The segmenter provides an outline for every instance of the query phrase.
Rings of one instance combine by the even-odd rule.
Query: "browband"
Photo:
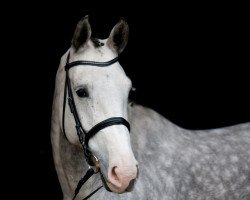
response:
[[[118,57],[115,58],[109,61],[105,62],[88,61],[76,61],[69,63],[67,62],[65,66],[65,67],[66,72],[68,70],[72,67],[79,65],[88,65],[101,67],[105,67],[110,65],[118,61]]]

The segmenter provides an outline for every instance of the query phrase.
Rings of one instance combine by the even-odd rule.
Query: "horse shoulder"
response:
[[[158,195],[164,194],[174,199],[192,199],[195,195],[205,197],[209,196],[219,198],[232,196],[236,197],[240,195],[249,195],[250,191],[249,175],[250,167],[250,123],[246,123],[222,128],[207,130],[188,130],[180,127],[172,123],[156,112],[148,108],[138,105],[130,108],[130,118],[132,126],[131,141],[140,166],[140,177],[137,185],[139,189],[144,191],[148,196],[146,188],[154,188]],[[215,191],[212,195],[210,191]]]

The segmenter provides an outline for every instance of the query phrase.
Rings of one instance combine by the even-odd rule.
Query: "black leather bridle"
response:
[[[93,155],[88,146],[88,143],[91,138],[101,130],[107,127],[115,125],[123,125],[127,127],[130,132],[130,126],[129,122],[125,119],[121,117],[112,117],[102,121],[97,124],[88,131],[85,130],[82,125],[77,112],[76,105],[74,99],[69,76],[69,70],[73,67],[81,65],[88,65],[100,67],[105,67],[109,66],[118,61],[118,57],[106,62],[84,61],[85,60],[76,61],[69,63],[70,53],[68,53],[67,59],[65,67],[66,75],[64,93],[63,111],[62,120],[63,131],[66,138],[65,125],[65,111],[66,103],[67,99],[69,104],[70,110],[73,115],[75,122],[75,126],[77,135],[82,146],[85,158],[87,162],[90,166],[95,166],[95,170],[90,167],[83,178],[81,178],[75,190],[75,194],[73,200],[77,196],[83,184],[94,174],[99,172],[101,176],[102,181],[106,189],[110,191],[109,187],[107,185],[99,165],[99,161],[96,156]],[[87,199],[100,189],[103,186],[100,186],[90,194],[82,200]]]

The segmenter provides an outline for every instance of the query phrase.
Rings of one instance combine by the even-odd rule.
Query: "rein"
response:
[[[85,175],[79,181],[77,185],[73,199],[74,200],[79,192],[81,188],[84,184],[91,176],[95,174],[100,173],[101,178],[105,188],[109,191],[111,191],[108,186],[102,173],[99,165],[99,161],[97,157],[93,155],[89,148],[88,143],[91,138],[101,130],[107,127],[115,125],[125,125],[130,132],[130,126],[129,122],[125,119],[121,117],[112,117],[104,120],[100,122],[93,127],[88,131],[84,129],[79,118],[76,106],[74,99],[69,76],[69,70],[73,67],[81,65],[88,65],[100,67],[105,67],[109,66],[118,61],[118,57],[106,62],[84,61],[85,60],[76,61],[69,63],[70,52],[67,57],[67,61],[65,67],[66,75],[64,93],[63,112],[62,117],[62,121],[63,131],[67,140],[65,129],[65,112],[66,102],[68,99],[68,104],[75,121],[75,126],[78,137],[83,149],[84,156],[88,164],[89,164],[89,168]],[[88,199],[90,197],[104,186],[99,186],[99,187],[83,199],[84,200]],[[95,167],[95,170],[92,168],[90,166]]]

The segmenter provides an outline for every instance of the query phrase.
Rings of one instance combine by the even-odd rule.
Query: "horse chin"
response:
[[[118,186],[113,185],[110,181],[106,179],[107,180],[102,180],[106,182],[104,183],[103,181],[103,184],[106,189],[107,190],[111,192],[117,193],[120,194],[128,192],[131,192],[133,189],[135,184],[135,180],[132,180],[126,188],[116,187]]]
[[[116,187],[116,186],[109,182],[107,182],[107,184],[109,188],[111,191],[112,192],[120,194],[128,192],[130,192],[125,189]]]
[[[119,190],[119,188],[112,184],[107,178],[102,175],[101,176],[102,182],[105,189],[110,192],[118,193],[120,194],[124,192],[124,191]]]

